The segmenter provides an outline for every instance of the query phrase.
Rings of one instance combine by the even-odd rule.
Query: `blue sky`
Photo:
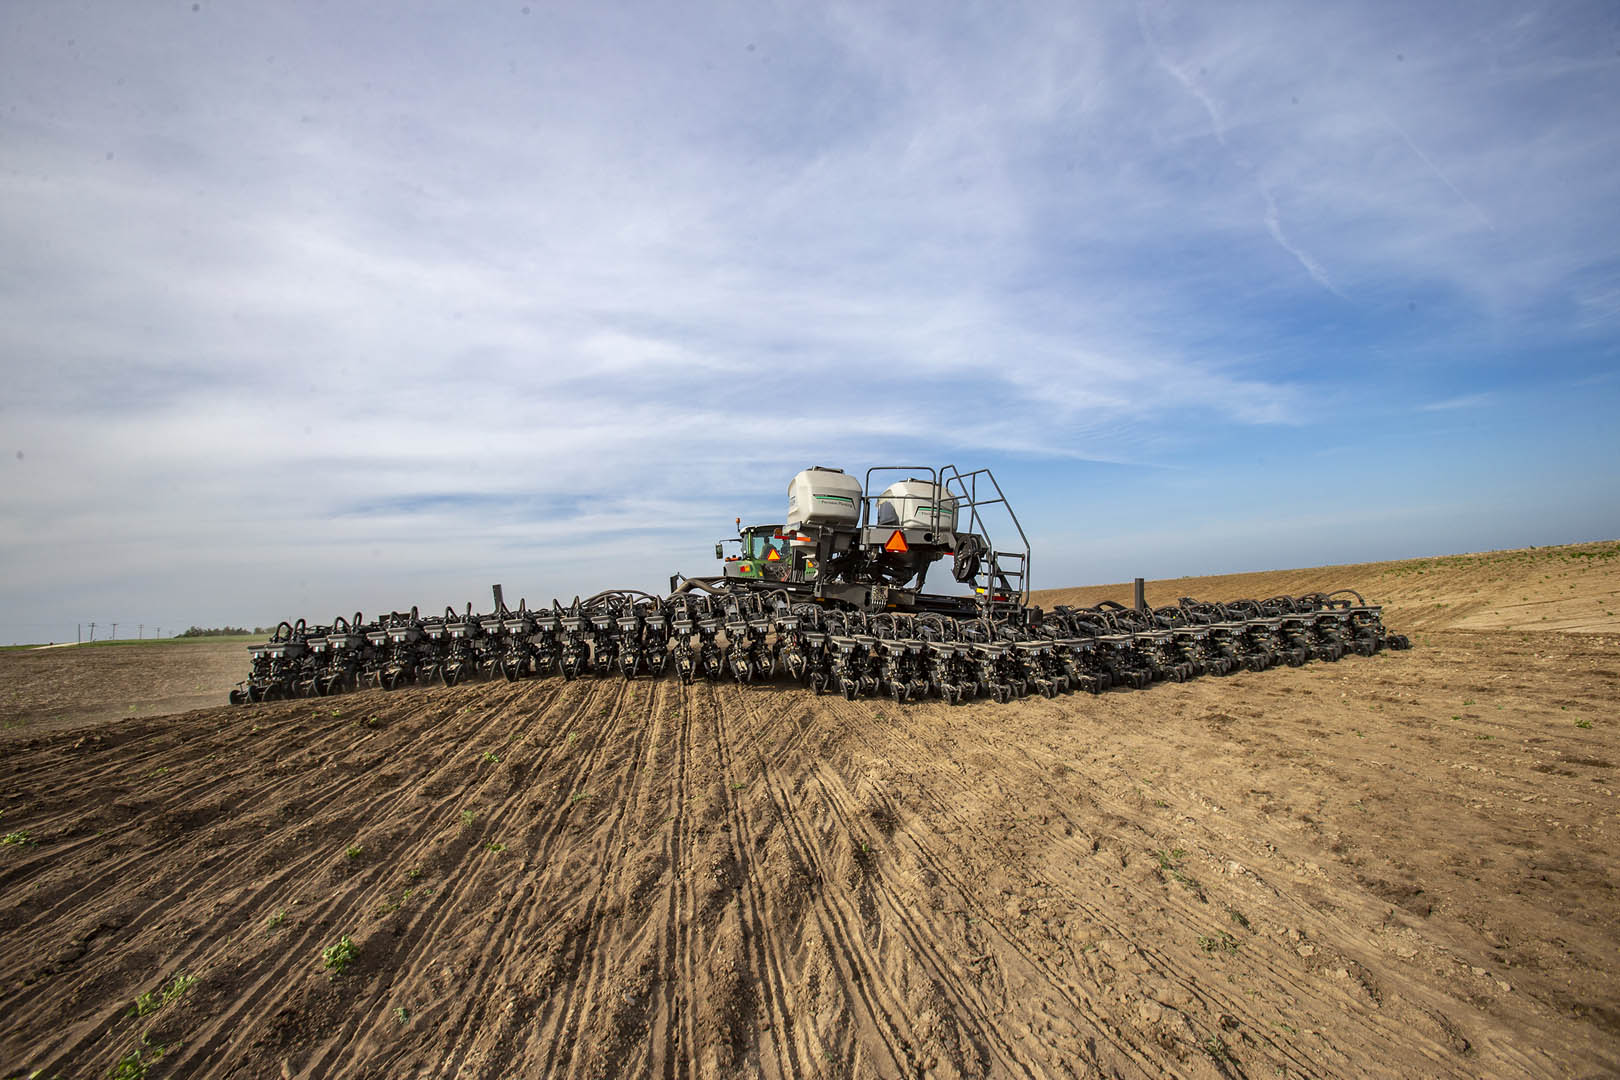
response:
[[[994,467],[1032,535],[1037,586],[1351,561],[1620,536],[1620,211],[1620,11],[1607,4],[1364,4],[628,5],[60,3],[0,7],[0,563],[0,640],[62,639],[80,622],[181,626],[486,600],[491,581],[534,599],[705,572],[732,519],[779,520],[790,475],[807,464],[947,463]]]

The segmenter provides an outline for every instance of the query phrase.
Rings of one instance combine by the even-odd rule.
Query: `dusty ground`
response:
[[[139,716],[153,716],[220,704],[232,686],[245,677],[249,656],[244,642],[235,639],[221,642],[209,641],[137,645],[50,647],[39,649],[9,649],[0,652],[0,730],[28,729],[32,734]]]
[[[1165,584],[1149,595],[1247,596],[1341,584],[1388,602],[1396,628],[1417,631],[1414,651],[1130,692],[954,708],[819,699],[795,689],[553,680],[198,711],[40,733],[32,723],[0,730],[0,830],[28,838],[0,848],[0,1075],[108,1076],[121,1061],[148,1065],[147,1077],[874,1076],[1608,1076],[1620,1071],[1620,914],[1617,894],[1620,620],[1613,615],[1620,543],[1568,549]],[[356,952],[341,975],[321,958],[346,935]]]

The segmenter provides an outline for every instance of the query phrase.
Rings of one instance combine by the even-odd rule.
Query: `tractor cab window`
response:
[[[749,533],[745,539],[744,552],[746,557],[755,560],[768,560],[770,551],[774,548],[779,559],[786,556],[786,541],[773,535],[776,529],[772,529]]]

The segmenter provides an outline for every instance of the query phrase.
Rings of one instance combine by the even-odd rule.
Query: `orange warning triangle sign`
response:
[[[780,561],[781,557],[776,548],[773,547],[768,550],[767,561]]]
[[[908,552],[909,548],[902,530],[896,529],[884,546],[884,551],[895,553],[903,553]]]

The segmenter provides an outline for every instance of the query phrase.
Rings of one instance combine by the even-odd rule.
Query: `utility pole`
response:
[[[77,625],[77,637],[76,639],[78,644],[82,644],[83,640],[83,624],[81,623]]]
[[[109,640],[116,640],[116,632],[118,624],[115,622],[111,624],[112,629]]]
[[[155,629],[154,638],[161,638],[161,627],[156,627]]]
[[[142,640],[144,633],[144,624],[138,624],[138,640]]]
[[[90,624],[90,641],[92,642],[95,640],[94,635],[96,624],[93,620]]]

